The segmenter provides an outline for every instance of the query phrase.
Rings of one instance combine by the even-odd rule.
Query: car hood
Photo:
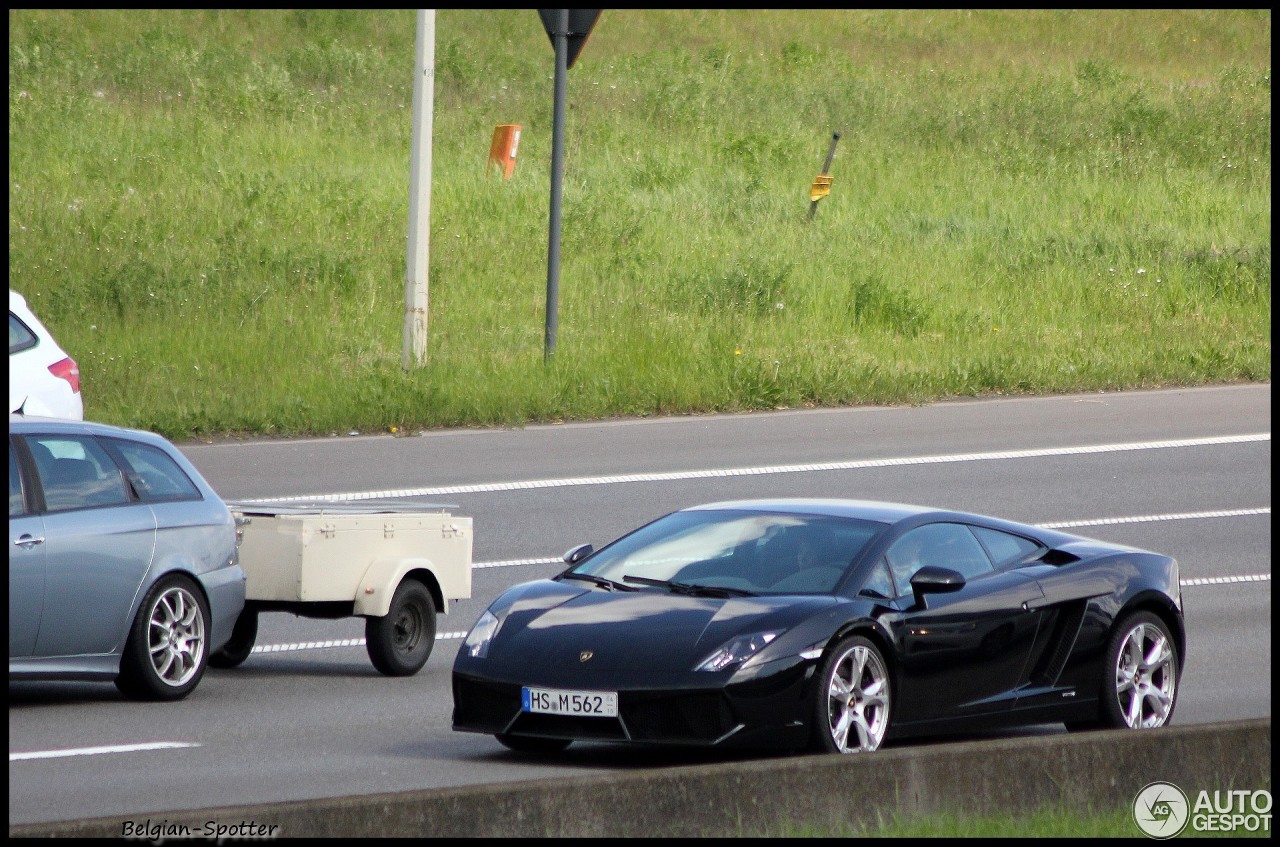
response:
[[[768,630],[784,630],[837,602],[834,598],[816,596],[712,598],[675,594],[659,588],[630,591],[608,591],[551,581],[542,581],[513,589],[500,627],[488,654],[486,672],[527,684],[579,687],[634,685],[657,687],[686,684],[694,667],[735,636]]]

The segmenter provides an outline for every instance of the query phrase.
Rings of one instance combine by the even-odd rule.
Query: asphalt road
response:
[[[125,702],[110,685],[75,683],[9,684],[10,824],[111,816],[130,821],[174,810],[555,777],[723,760],[726,753],[641,750],[577,743],[559,757],[535,760],[508,752],[489,737],[451,732],[450,667],[462,635],[503,587],[559,571],[554,557],[582,540],[600,544],[644,521],[694,502],[754,496],[845,496],[951,507],[1035,523],[1069,524],[1069,531],[1171,553],[1180,560],[1190,642],[1175,724],[1271,716],[1270,384],[1200,389],[950,402],[921,407],[861,408],[539,426],[516,430],[455,430],[408,436],[340,435],[332,438],[182,444],[183,449],[227,500],[319,495],[355,499],[376,495],[452,504],[475,521],[473,595],[439,620],[440,637],[426,669],[410,679],[379,676],[361,646],[316,647],[320,641],[362,639],[361,620],[318,621],[276,612],[262,616],[257,652],[236,670],[210,670],[192,697],[176,705]]]

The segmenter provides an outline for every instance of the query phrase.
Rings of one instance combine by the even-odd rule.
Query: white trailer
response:
[[[375,668],[389,676],[412,676],[425,664],[434,646],[437,614],[447,614],[450,602],[471,597],[472,518],[453,515],[449,505],[364,502],[350,503],[229,503],[240,529],[239,563],[247,576],[245,608],[226,647],[209,658],[213,667],[236,667],[250,655],[256,639],[259,613],[280,611],[311,618],[365,617],[366,650]]]

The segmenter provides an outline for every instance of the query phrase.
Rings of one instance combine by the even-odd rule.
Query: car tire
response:
[[[417,673],[427,661],[434,645],[436,633],[436,611],[433,597],[422,583],[410,579],[402,582],[395,590],[387,616],[366,618],[366,647],[370,660],[378,671],[389,676],[409,676]]]
[[[1167,625],[1154,613],[1142,611],[1124,617],[1114,630],[1108,642],[1101,686],[1098,728],[1152,728],[1168,725],[1176,704],[1179,664],[1177,645]]]
[[[174,574],[162,578],[148,591],[127,636],[116,687],[129,698],[140,700],[173,701],[186,697],[200,682],[208,661],[207,639],[208,605],[202,593],[190,578]]]
[[[258,629],[258,614],[256,610],[244,609],[236,621],[231,637],[222,648],[210,656],[209,663],[212,667],[223,669],[236,667],[243,663],[251,653],[255,643]]]
[[[504,746],[511,750],[524,753],[547,754],[557,753],[564,750],[571,744],[572,740],[499,734],[494,737]]]
[[[870,752],[879,748],[888,733],[892,704],[892,681],[888,665],[876,644],[866,637],[856,635],[841,640],[826,656],[820,666],[814,695],[813,712],[814,729],[813,746],[819,752],[842,753]]]

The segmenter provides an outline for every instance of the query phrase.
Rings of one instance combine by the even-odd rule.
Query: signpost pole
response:
[[[569,9],[555,10],[557,23],[555,31],[552,35],[555,53],[554,106],[550,201],[550,223],[548,257],[547,297],[545,327],[544,361],[551,361],[556,347],[561,231],[562,182],[565,105],[567,94],[567,63],[569,24]]]
[[[435,21],[435,10],[419,10],[417,16],[410,185],[402,363],[403,370],[424,364],[426,355],[428,312],[428,272],[433,110]]]

